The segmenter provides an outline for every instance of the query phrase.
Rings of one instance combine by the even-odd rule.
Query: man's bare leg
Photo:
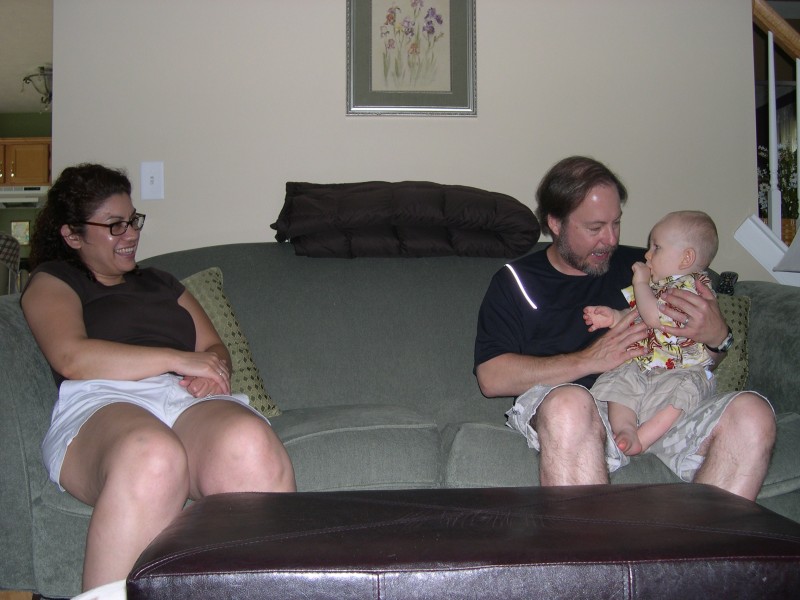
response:
[[[705,454],[705,461],[694,478],[694,482],[711,484],[751,500],[755,500],[766,474],[776,434],[776,426],[773,412],[766,402],[756,394],[744,393],[735,398],[728,406],[717,425],[700,450],[700,454]]]
[[[540,457],[540,481],[543,486],[602,484],[609,482],[605,458],[605,430],[594,400],[587,390],[578,386],[561,386],[551,391],[538,408],[531,424],[537,431],[541,448]]]

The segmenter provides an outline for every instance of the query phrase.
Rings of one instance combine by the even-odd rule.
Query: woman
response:
[[[247,397],[230,395],[231,357],[202,307],[174,277],[157,269],[138,269],[134,258],[145,218],[133,208],[130,182],[124,173],[98,165],[85,164],[65,169],[48,193],[48,199],[36,222],[31,245],[31,275],[21,300],[24,315],[55,376],[59,391],[50,428],[42,445],[44,460],[54,483],[94,509],[88,531],[83,577],[84,590],[126,577],[141,551],[181,511],[186,499],[233,491],[295,491],[295,479],[289,456],[265,418],[247,405]]]

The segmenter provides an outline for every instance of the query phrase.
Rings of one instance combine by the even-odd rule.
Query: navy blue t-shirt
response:
[[[632,263],[644,260],[645,249],[619,246],[612,256],[608,272],[600,276],[572,276],[561,273],[551,265],[544,250],[525,256],[510,263],[494,275],[482,303],[479,314],[475,347],[475,366],[506,353],[540,356],[566,354],[581,350],[606,331],[589,332],[583,317],[583,309],[589,305],[604,305],[623,310],[629,306],[620,290],[632,284]],[[574,382],[590,388],[599,374],[582,377]],[[513,273],[519,277],[519,284]]]

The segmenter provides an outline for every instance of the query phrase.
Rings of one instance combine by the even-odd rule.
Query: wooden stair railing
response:
[[[758,27],[764,31],[772,31],[775,43],[777,45],[793,59],[800,58],[800,34],[779,14],[768,4],[767,0],[752,0],[753,16],[753,21]]]

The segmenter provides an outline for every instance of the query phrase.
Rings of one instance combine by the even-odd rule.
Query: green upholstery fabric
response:
[[[243,393],[249,397],[250,405],[268,417],[279,416],[280,411],[265,389],[264,382],[253,360],[248,341],[242,332],[237,319],[223,289],[223,273],[219,268],[211,267],[183,279],[182,282],[188,291],[197,299],[209,317],[228,350],[231,357],[233,372],[231,380],[231,388],[234,393]]]
[[[750,296],[751,302],[748,342],[748,380],[746,388],[758,391],[770,399],[778,412],[800,412],[800,369],[797,364],[800,353],[800,333],[798,323],[800,288],[782,285],[776,283],[744,281],[736,284],[736,294]]]
[[[407,259],[313,259],[295,256],[291,244],[252,243],[205,247],[177,252],[141,261],[185,278],[215,266],[224,274],[224,294],[250,347],[254,363],[283,414],[270,419],[292,458],[301,491],[451,486],[456,487],[538,485],[538,458],[520,435],[506,427],[504,414],[513,399],[482,397],[472,372],[473,348],[478,309],[491,277],[506,261],[502,259],[450,257]],[[4,489],[0,495],[0,589],[33,589],[50,598],[70,597],[79,593],[86,531],[92,509],[59,490],[46,478],[40,447],[57,393],[48,368],[22,316],[17,296],[0,296],[0,480]],[[800,465],[795,458],[800,448],[800,326],[795,316],[800,309],[800,289],[762,282],[738,282],[735,295],[750,297],[746,387],[767,395],[779,414],[778,441],[759,502],[783,515],[800,521]],[[655,458],[644,455],[610,477],[614,483],[675,481],[674,476]],[[733,321],[729,308],[744,315],[743,301],[721,300],[727,318]],[[719,368],[735,369],[740,360],[729,356]],[[221,291],[223,282],[212,274],[211,287]]]
[[[726,357],[714,372],[717,392],[740,391],[745,389],[748,373],[748,350],[747,339],[749,327],[750,298],[746,296],[735,296],[719,295],[718,302],[722,313],[733,332],[734,338],[734,343],[728,352]]]
[[[28,455],[35,451],[35,444],[26,439],[40,431],[43,436],[48,420],[37,425],[35,421],[45,418],[42,410],[37,410],[37,394],[29,387],[46,388],[50,378],[51,393],[55,395],[55,387],[48,370],[30,377],[22,374],[35,370],[37,347],[31,348],[32,339],[19,307],[19,295],[0,295],[0,321],[3,325],[0,337],[0,397],[2,401],[2,417],[0,421],[0,464],[2,468],[0,502],[0,561],[0,588],[33,589],[35,581],[31,532],[32,526],[28,472],[29,463],[35,459]]]
[[[332,491],[378,489],[400,489],[437,487],[439,482],[439,434],[436,422],[409,409],[398,406],[364,405],[346,405],[342,406],[287,410],[278,418],[272,420],[274,428],[284,443],[294,466],[298,491]]]
[[[800,463],[797,459],[797,455],[800,448],[800,416],[796,413],[783,413],[777,415],[777,439],[770,462],[770,467],[759,495],[759,499],[772,497],[800,489]]]
[[[445,432],[446,445],[443,487],[527,486],[539,485],[539,454],[529,448],[523,436],[508,427],[484,423],[465,423],[451,426]],[[646,455],[632,458],[631,464],[611,475],[611,483],[672,483],[680,481],[665,465],[654,456]]]
[[[443,487],[515,487],[539,485],[539,455],[528,448],[524,437],[502,424],[475,422],[449,425],[443,432],[443,455],[445,459],[443,470]]]

